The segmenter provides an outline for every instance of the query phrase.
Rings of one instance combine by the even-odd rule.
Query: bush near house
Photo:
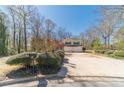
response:
[[[85,53],[93,53],[93,50],[86,50]]]

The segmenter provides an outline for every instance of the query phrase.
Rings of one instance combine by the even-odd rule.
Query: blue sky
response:
[[[72,5],[66,6],[61,6],[57,5],[59,6],[38,6],[39,10],[43,16],[44,16],[53,20],[57,25],[58,26],[63,27],[67,30],[66,31],[72,32],[74,36],[75,35],[79,35],[81,33],[79,32],[85,31],[93,24],[95,24],[97,19],[99,18],[99,13],[98,15],[97,10],[101,7],[99,6],[88,6],[84,5],[80,6],[79,5],[71,6]]]
[[[40,5],[42,6],[38,6],[39,11],[41,14],[41,15],[54,21],[54,23],[56,23],[58,27],[62,27],[66,29],[66,31],[73,32],[71,33],[75,36],[77,36],[81,33],[79,32],[88,31],[86,30],[92,26],[92,25],[97,23],[97,18],[98,20],[100,16],[99,15],[97,12],[97,10],[101,7],[97,5]],[[4,9],[4,6],[0,6],[0,9]]]

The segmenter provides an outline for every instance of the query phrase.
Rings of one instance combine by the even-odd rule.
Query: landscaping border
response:
[[[13,84],[18,83],[26,82],[38,80],[46,78],[44,79],[46,79],[54,77],[64,78],[68,75],[63,72],[63,66],[59,71],[59,72],[55,74],[45,75],[39,75],[30,77],[20,78],[15,79],[11,79],[0,81],[0,87]]]
[[[33,81],[41,79],[42,79],[46,78],[44,79],[55,77],[60,77],[64,78],[66,76],[59,75],[58,73],[56,74],[47,75],[35,76],[25,78],[11,79],[0,81],[0,88],[2,86],[11,85],[12,84],[26,82]]]

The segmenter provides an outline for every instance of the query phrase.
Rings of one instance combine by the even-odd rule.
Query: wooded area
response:
[[[71,33],[66,31],[65,28],[59,27],[50,19],[46,18],[42,15],[41,15],[36,6],[24,6],[20,5],[22,6],[6,6],[4,12],[1,8],[0,13],[0,55],[11,55],[23,52],[32,51],[34,52],[39,51],[37,52],[50,51],[55,50],[57,47],[58,41],[64,40],[62,39],[65,38],[69,38],[73,35]]]
[[[97,21],[97,24],[92,24],[92,25],[87,31],[83,32],[79,35],[82,35],[80,36],[82,40],[83,44],[83,46],[84,46],[88,49],[103,50],[107,50],[105,49],[112,50],[120,50],[124,48],[124,14],[123,16],[124,11],[124,7],[122,6],[102,6],[100,10],[97,11],[97,12],[99,15],[100,16],[99,19],[95,20]]]

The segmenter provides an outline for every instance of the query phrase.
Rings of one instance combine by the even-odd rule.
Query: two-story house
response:
[[[63,40],[64,46],[64,51],[67,52],[82,52],[82,44],[80,39],[76,38],[68,38]]]

